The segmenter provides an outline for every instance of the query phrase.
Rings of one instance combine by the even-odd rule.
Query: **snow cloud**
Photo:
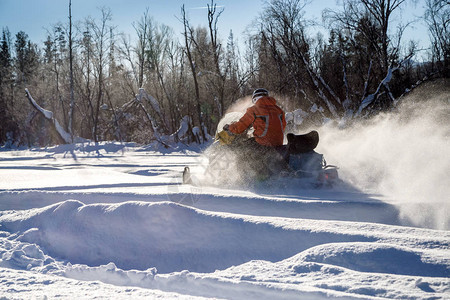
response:
[[[442,229],[450,229],[450,206],[449,202],[450,188],[449,176],[450,164],[449,142],[450,128],[450,111],[448,93],[439,92],[435,93],[429,88],[427,98],[423,98],[423,94],[412,94],[403,100],[395,113],[383,114],[369,121],[353,125],[344,129],[331,125],[321,128],[321,140],[318,151],[324,153],[329,163],[339,165],[341,169],[340,175],[362,190],[388,196],[387,201],[394,203],[399,206],[402,216],[417,225]]]
[[[237,100],[230,106],[226,112],[227,113],[234,112],[238,112],[245,113],[246,109],[251,106],[253,105],[251,96],[246,96],[248,97],[244,97]]]

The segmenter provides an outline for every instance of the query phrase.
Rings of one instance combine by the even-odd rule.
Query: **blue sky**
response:
[[[131,24],[140,20],[148,7],[150,16],[160,23],[168,24],[178,35],[182,30],[182,26],[179,20],[181,7],[184,3],[192,26],[207,25],[207,12],[204,8],[211,0],[72,0],[72,13],[74,22],[80,21],[89,16],[100,19],[100,7],[110,7],[112,14],[112,24],[117,26],[118,31],[128,33],[133,37],[135,32]],[[13,37],[20,29],[26,32],[34,43],[42,44],[46,37],[46,29],[59,22],[68,22],[68,6],[69,0],[0,0],[0,29],[8,27]],[[263,8],[263,0],[216,0],[217,5],[223,7],[224,11],[220,17],[218,25],[220,37],[225,41],[231,29],[236,37],[242,43],[242,33],[251,22],[256,18]],[[336,0],[313,0],[306,8],[306,18],[321,22],[321,11],[325,8],[339,8]],[[404,34],[406,39],[420,40],[422,48],[428,45],[428,34],[422,22],[418,22]],[[424,0],[420,0],[416,6],[409,5],[395,19],[405,22],[423,14],[423,4]],[[310,31],[320,30],[318,28],[311,28]]]
[[[202,9],[210,0],[189,0],[185,1],[179,0],[72,0],[72,13],[74,21],[83,19],[88,16],[100,18],[99,7],[107,7],[111,9],[113,19],[112,23],[117,25],[119,31],[134,33],[132,23],[140,20],[147,8],[149,8],[149,14],[156,20],[172,27],[178,33],[183,30],[179,19],[181,15],[181,7],[184,3],[192,25],[207,25],[206,9]],[[44,41],[46,34],[45,28],[49,28],[59,21],[68,22],[68,0],[0,0],[0,28],[7,26],[13,35],[23,29],[35,42]],[[225,39],[231,29],[238,36],[257,14],[261,9],[263,3],[259,0],[230,0],[220,1],[215,2],[220,6],[224,6],[224,11],[219,19],[218,27],[223,33],[227,28]]]

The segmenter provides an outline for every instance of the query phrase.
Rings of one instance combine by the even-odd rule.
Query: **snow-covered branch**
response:
[[[385,86],[386,88],[389,92],[390,94],[390,90],[388,85],[392,78],[393,72],[399,68],[397,67],[393,68],[389,67],[388,70],[387,74],[383,80],[382,80],[378,86],[376,91],[373,93],[364,98],[364,99],[361,104],[356,115],[357,116],[359,116],[364,109],[372,103],[376,99],[379,94],[382,87]]]
[[[395,67],[389,67],[387,71],[387,73],[385,77],[380,83],[378,86],[376,91],[363,99],[356,115],[357,116],[359,116],[364,109],[372,103],[376,99],[379,94],[382,87],[384,86],[387,91],[387,94],[393,103],[395,104],[395,99],[391,92],[389,85],[390,81],[392,80],[393,72],[394,72],[401,68],[404,64],[410,60],[413,54],[413,52],[406,57]],[[370,69],[369,67],[369,71],[370,73]]]
[[[54,113],[41,107],[33,98],[28,90],[29,89],[25,89],[26,95],[32,106],[48,120],[49,120],[55,130],[61,139],[67,144],[69,144],[73,142],[71,134],[70,134],[64,130],[64,129],[54,117]]]
[[[139,93],[135,98],[138,104],[145,114],[151,125],[155,139],[167,148],[169,147],[167,144],[162,141],[161,137],[161,133],[160,133],[158,128],[157,123],[152,116],[145,107],[142,102],[143,98],[147,99],[150,103],[152,107],[157,113],[161,118],[161,120],[163,120],[159,104],[155,98],[148,95],[144,89],[140,87],[139,92]]]
[[[325,83],[325,82],[322,77],[316,74],[310,69],[309,64],[304,56],[300,53],[301,58],[303,61],[307,71],[311,79],[315,86],[318,90],[318,94],[320,98],[324,101],[332,115],[336,117],[338,116],[338,114],[335,106],[326,96],[323,92],[319,85],[319,83],[316,78],[318,78],[322,84],[326,87],[333,97],[337,98],[333,92],[329,88]],[[340,101],[337,102],[340,103]]]
[[[148,101],[152,108],[156,113],[161,121],[161,125],[162,125],[164,130],[168,129],[167,128],[167,126],[165,123],[165,119],[159,104],[158,100],[156,99],[152,96],[147,93],[144,88],[140,88],[139,90],[139,94],[137,95],[136,96],[137,101],[141,103],[142,103],[143,98],[144,99]]]

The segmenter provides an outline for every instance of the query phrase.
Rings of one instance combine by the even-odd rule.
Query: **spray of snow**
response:
[[[403,218],[418,225],[440,229],[450,229],[450,206],[449,202],[450,188],[449,174],[450,166],[449,140],[450,130],[450,110],[448,93],[438,93],[434,95],[429,90],[429,97],[424,102],[413,95],[406,97],[395,113],[383,114],[372,120],[350,126],[343,129],[338,126],[329,124],[321,129],[321,140],[318,151],[324,153],[328,161],[341,167],[340,176],[362,190],[385,195],[388,201],[392,202],[399,206]]]
[[[229,187],[238,185],[240,186],[248,184],[245,172],[239,166],[237,155],[217,142],[209,146],[203,154],[203,155],[198,158],[197,165],[191,167],[192,180],[198,185],[228,186]],[[237,100],[229,107],[217,126],[216,135],[226,124],[230,124],[239,120],[245,112],[247,108],[252,105],[251,97],[247,96]],[[251,135],[251,131],[247,134]],[[229,175],[233,173],[233,177]]]
[[[450,166],[449,144],[450,122],[449,93],[444,89],[427,88],[421,93],[412,93],[404,99],[395,112],[381,114],[375,118],[351,124],[328,122],[319,130],[321,138],[317,151],[324,154],[327,162],[340,167],[340,178],[367,193],[374,193],[399,207],[400,213],[406,224],[414,224],[421,227],[444,229],[450,229],[450,205],[447,200],[450,193],[450,185],[448,173]],[[199,176],[200,184],[224,185],[226,183],[245,185],[246,178],[232,152],[214,156],[220,161],[213,170],[215,174],[207,173],[208,159],[203,160],[203,167]],[[237,100],[226,112],[236,114],[245,112],[246,108],[252,105],[250,97]],[[291,119],[296,124],[301,124],[307,114],[300,110],[285,114],[287,119]],[[219,129],[231,120],[222,120],[219,124]],[[298,134],[305,133],[304,127],[301,132],[293,132]],[[225,168],[219,168],[222,163]],[[233,179],[228,175],[233,173]]]
[[[249,170],[243,170],[240,165],[238,157],[234,151],[228,147],[216,142],[208,147],[199,158],[197,166],[190,169],[195,173],[193,180],[197,185],[230,186],[241,186],[247,184],[248,178],[246,178],[246,172]],[[218,124],[216,135],[226,124],[230,124],[239,120],[245,112],[245,105],[241,101],[239,105],[243,112],[237,110],[233,111],[231,110],[225,114]]]
[[[239,99],[232,105],[227,109],[226,113],[235,112],[240,112],[245,113],[246,109],[254,104],[252,102],[251,96],[247,96]]]

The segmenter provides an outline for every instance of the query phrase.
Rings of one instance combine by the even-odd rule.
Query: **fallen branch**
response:
[[[73,142],[72,136],[67,132],[66,132],[56,119],[55,120],[53,112],[52,112],[43,108],[37,104],[37,103],[33,98],[28,90],[29,89],[25,89],[26,95],[32,106],[45,118],[52,124],[53,128],[58,135],[64,143],[69,144]]]
[[[163,115],[157,99],[147,93],[144,88],[140,88],[139,90],[139,94],[136,95],[136,100],[141,103],[143,99],[147,100],[150,104],[152,108],[156,113],[158,116],[160,120],[160,124],[161,124],[163,128],[162,128],[166,133],[168,127],[165,123],[165,119]]]

